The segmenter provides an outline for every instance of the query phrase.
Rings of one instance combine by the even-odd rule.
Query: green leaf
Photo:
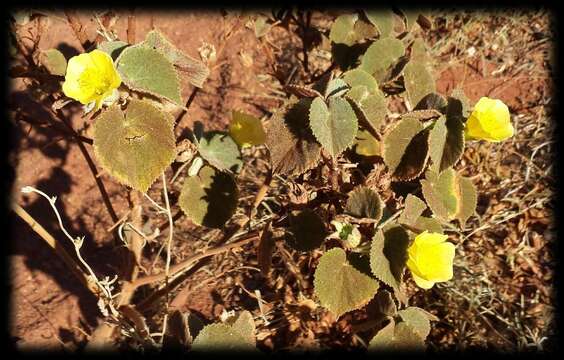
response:
[[[201,61],[188,56],[179,50],[158,30],[153,30],[148,32],[144,41],[141,45],[154,49],[166,57],[174,65],[176,69],[183,72],[183,74],[190,83],[195,86],[201,88],[209,75],[210,71],[206,65]]]
[[[376,334],[370,342],[368,349],[370,350],[387,351],[423,351],[425,347],[424,341],[411,326],[404,322],[397,324],[392,320],[387,325]]]
[[[49,72],[51,75],[65,76],[66,72],[67,65],[67,61],[63,54],[59,50],[55,49],[49,49],[41,52],[42,57],[41,62]]]
[[[378,193],[371,189],[363,186],[359,186],[350,193],[345,206],[345,212],[358,218],[368,218],[372,219],[376,222],[379,221],[382,216],[382,202]]]
[[[405,67],[403,71],[404,75],[404,82],[410,109],[412,109],[427,95],[435,92],[435,79],[424,62],[412,59]]]
[[[290,225],[289,232],[286,233],[285,239],[288,245],[297,250],[302,251],[309,251],[319,247],[323,242],[327,234],[323,220],[312,210],[307,208],[302,211],[293,211],[290,217]]]
[[[180,207],[191,221],[198,225],[214,228],[221,228],[231,217],[234,213],[237,205],[238,191],[236,184],[233,178],[229,173],[221,172],[210,166],[203,166],[197,175],[186,178],[178,200]]]
[[[378,10],[364,11],[367,17],[372,24],[376,26],[380,35],[380,38],[387,37],[391,35],[393,31],[394,21],[394,13],[389,9]]]
[[[407,251],[410,241],[408,233],[400,226],[394,226],[384,232],[380,230],[377,231],[372,241],[370,253],[370,264],[373,275],[386,284],[392,287],[396,295],[400,301],[406,302],[406,298],[401,287],[401,283],[403,279],[403,275],[407,261]]]
[[[431,330],[429,313],[417,307],[408,307],[400,311],[396,314],[401,318],[403,322],[407,323],[417,334],[421,339],[426,339]]]
[[[420,216],[417,220],[414,225],[414,227],[423,231],[428,230],[426,231],[443,234],[444,232],[442,227],[439,221],[434,218],[424,217],[425,216]]]
[[[115,41],[105,41],[98,44],[97,47],[98,49],[103,51],[110,55],[113,60],[115,61],[119,56],[124,49],[130,45],[126,42],[117,40]]]
[[[344,94],[345,92],[349,90],[349,87],[346,82],[342,79],[337,78],[330,81],[328,83],[324,93],[325,99],[327,99],[333,96],[340,96]]]
[[[453,165],[459,160],[462,155],[464,147],[464,126],[458,117],[453,116],[447,117],[443,116],[436,121],[430,133],[429,142],[430,156],[432,163],[431,169],[436,172],[440,172]]]
[[[316,166],[319,161],[321,146],[315,139],[308,125],[308,114],[312,100],[306,98],[299,101],[291,101],[282,106],[272,117],[268,125],[266,141],[266,145],[269,150],[273,173],[275,174],[294,175],[299,175]]]
[[[388,167],[394,178],[401,180],[409,180],[418,176],[424,170],[428,156],[428,145],[427,138],[429,134],[429,130],[424,130],[422,123],[416,118],[412,116],[404,116],[395,126],[388,131],[383,140],[383,156],[384,162]]]
[[[353,144],[358,128],[357,118],[351,106],[345,99],[335,97],[329,98],[329,108],[321,97],[319,97],[313,100],[309,114],[310,126],[315,137],[323,147],[334,157]]]
[[[361,60],[361,69],[374,76],[374,77],[379,84],[385,79],[389,69],[392,67],[405,52],[405,47],[402,41],[395,38],[386,37],[375,41],[366,51]]]
[[[359,68],[347,71],[343,75],[343,80],[352,88],[356,86],[362,85],[366,86],[366,89],[371,93],[375,92],[379,90],[377,81],[372,75],[365,71]]]
[[[214,131],[205,133],[198,143],[198,151],[202,157],[215,167],[221,170],[228,170],[235,173],[239,172],[243,164],[240,151],[232,137],[225,133],[217,131]]]
[[[347,312],[360,308],[369,302],[376,293],[378,289],[378,285],[377,281],[354,268],[346,259],[346,254],[341,248],[333,248],[325,253],[320,259],[314,275],[314,293],[319,298],[321,305],[329,309],[337,318]]]
[[[370,95],[368,94],[370,94],[365,85],[357,85],[353,87],[346,93],[345,98],[349,98],[353,100],[355,100],[353,101],[359,105],[357,105],[360,109],[360,102],[364,99]]]
[[[217,323],[205,326],[195,339],[192,345],[192,350],[197,351],[243,351],[256,350],[255,346],[249,343],[247,338],[236,329],[228,324]]]
[[[408,194],[405,201],[405,206],[398,220],[399,223],[409,225],[414,225],[427,206],[425,202],[418,197],[411,194]]]
[[[356,144],[355,151],[358,155],[367,156],[381,156],[381,145],[379,141],[372,135],[367,131],[363,130],[359,130],[357,134],[355,144]]]
[[[394,317],[397,313],[397,308],[395,303],[390,292],[382,288],[376,295],[374,299],[375,309],[378,315],[383,316],[387,316]]]
[[[366,20],[362,16],[357,19],[353,27],[355,35],[355,42],[360,42],[364,40],[373,38],[378,34],[378,30],[373,24]]]
[[[353,14],[344,14],[346,15],[341,15],[335,19],[330,31],[329,37],[332,42],[340,44],[351,45],[355,43],[357,36],[355,32],[354,26],[357,19],[359,15]]]
[[[255,334],[256,332],[256,328],[252,314],[249,311],[245,310],[238,313],[234,316],[226,320],[226,324],[231,326],[235,330],[239,332],[246,340],[251,346],[256,346],[256,338]]]
[[[170,165],[176,156],[175,139],[173,129],[173,118],[167,113],[163,112],[147,101],[132,99],[124,113],[117,104],[102,112],[93,124],[93,134],[94,150],[97,158],[102,167],[112,176],[122,183],[132,187],[142,192],[146,192],[155,179]]]
[[[451,167],[438,174],[430,170],[426,175],[426,179],[421,180],[423,194],[427,203],[436,217],[443,221],[449,221],[454,219],[458,219],[463,227],[469,217],[474,214],[477,202],[477,193],[475,188],[470,179],[461,176],[455,172]]]
[[[178,105],[183,105],[180,92],[180,81],[177,73],[172,63],[162,54],[156,50],[140,45],[136,45],[125,48],[117,60],[117,69],[126,85],[132,89],[170,100]]]
[[[441,113],[445,113],[447,106],[447,101],[442,95],[435,93],[430,93],[422,98],[416,105],[413,110],[415,111],[420,110],[424,110],[433,109],[438,111]]]

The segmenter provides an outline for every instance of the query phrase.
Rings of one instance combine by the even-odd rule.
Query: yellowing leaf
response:
[[[366,130],[360,130],[356,137],[356,145],[355,152],[360,155],[367,156],[381,156],[381,152],[380,147],[381,145],[379,141]]]
[[[245,147],[263,144],[266,140],[266,134],[263,128],[261,121],[257,118],[251,115],[236,111],[232,111],[232,118],[229,130],[231,136],[240,147]]]

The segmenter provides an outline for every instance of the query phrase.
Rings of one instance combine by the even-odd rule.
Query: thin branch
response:
[[[95,295],[97,295],[98,291],[97,287],[93,286],[93,284],[89,282],[85,273],[70,254],[61,245],[57,245],[57,242],[53,236],[46,230],[28,213],[19,205],[13,202],[12,206],[12,210],[23,220],[30,226],[32,230],[42,238],[48,246],[54,250],[55,252],[69,268],[75,277],[91,292]]]

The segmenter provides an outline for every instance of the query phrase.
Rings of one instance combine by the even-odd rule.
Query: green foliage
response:
[[[53,75],[64,76],[66,72],[67,65],[67,61],[63,54],[59,50],[55,49],[51,49],[44,51],[42,51],[41,56],[41,62],[49,72],[49,73]]]
[[[300,251],[309,251],[319,247],[323,242],[327,234],[323,220],[312,210],[307,208],[301,211],[295,211],[290,214],[290,228],[285,237],[286,243],[293,248]]]
[[[270,152],[270,157],[274,174],[295,175],[299,175],[316,166],[320,158],[321,145],[315,139],[308,125],[308,116],[311,103],[311,99],[302,99],[298,101],[290,101],[281,107],[271,118],[267,131],[266,145]]]
[[[418,176],[424,169],[429,153],[427,140],[429,133],[415,116],[404,116],[395,126],[386,133],[383,140],[383,160],[395,178],[399,180],[409,180]]]
[[[142,45],[136,45],[125,48],[117,59],[117,69],[121,76],[125,84],[133,90],[147,93],[162,98],[169,100],[178,105],[182,105],[180,89],[180,80],[173,64],[162,54],[156,50]]]
[[[378,89],[378,84],[376,80],[372,75],[365,71],[359,68],[347,71],[343,75],[343,80],[352,88],[356,86],[362,85],[366,86],[367,91],[370,93],[376,92]]]
[[[362,57],[361,62],[361,69],[374,76],[374,77],[378,83],[382,82],[386,77],[392,65],[396,63],[400,57],[404,55],[405,51],[405,47],[402,41],[395,38],[386,37],[386,38],[379,39],[371,44]]]
[[[314,292],[321,302],[321,305],[329,309],[337,318],[347,312],[360,308],[369,302],[376,293],[378,289],[378,285],[377,281],[354,268],[346,259],[346,254],[341,248],[333,248],[325,253],[320,259],[314,275]]]
[[[180,71],[192,85],[201,88],[208,77],[210,72],[207,66],[201,61],[188,56],[176,48],[162,33],[157,30],[153,30],[147,33],[145,40],[141,45],[156,50],[164,56],[174,65],[176,69]]]
[[[413,225],[416,223],[420,216],[427,207],[427,206],[423,200],[416,196],[411,194],[408,194],[405,201],[405,206],[398,220],[399,224]]]
[[[407,251],[410,241],[408,234],[401,226],[394,226],[384,231],[378,230],[373,238],[370,253],[370,264],[373,275],[386,284],[393,288],[397,298],[403,302],[407,301],[401,288],[401,284],[407,260]]]
[[[405,322],[401,322],[397,324],[392,320],[382,329],[376,334],[370,342],[368,348],[369,350],[388,351],[423,351],[425,347],[424,341],[412,327]]]
[[[198,150],[200,155],[212,165],[218,169],[223,170],[227,170],[235,173],[239,172],[243,164],[239,148],[231,136],[225,133],[216,131],[204,133],[202,138],[198,142]]]
[[[196,224],[214,228],[221,228],[232,216],[236,208],[238,196],[238,190],[232,175],[215,169],[210,166],[203,166],[196,176],[188,177],[185,181],[178,200],[181,208],[189,219]]]
[[[337,97],[329,98],[329,107],[322,98],[318,97],[313,100],[310,109],[309,116],[310,126],[313,133],[319,142],[332,156],[336,156],[353,144],[355,136],[358,130],[358,125],[356,116],[350,104],[344,99]]]
[[[409,103],[412,108],[416,106],[422,98],[423,99],[427,94],[435,92],[435,80],[433,76],[430,72],[426,63],[421,61],[412,59],[405,67],[403,71],[404,75],[404,82]]]
[[[415,221],[414,227],[423,231],[428,230],[426,231],[437,233],[444,233],[443,229],[440,222],[437,219],[421,216]]]
[[[388,290],[382,289],[375,295],[374,300],[375,308],[377,315],[387,317],[394,317],[397,313],[397,308],[392,296],[392,295]]]
[[[225,320],[225,324],[229,325],[240,333],[245,338],[247,343],[253,346],[257,345],[256,344],[256,339],[255,335],[256,331],[256,328],[252,314],[248,311],[244,310]]]
[[[173,127],[173,118],[168,114],[163,112],[149,102],[132,99],[129,104],[125,113],[117,106],[113,106],[102,112],[93,125],[93,132],[94,150],[97,158],[101,165],[108,173],[119,181],[140,191],[145,192],[154,181],[174,159],[176,154]]]
[[[394,14],[392,10],[386,9],[382,9],[380,10],[373,10],[369,11],[365,10],[364,12],[371,23],[377,28],[380,35],[380,38],[385,37],[392,35],[394,23]]]
[[[398,311],[397,315],[411,328],[413,329],[418,336],[422,339],[426,339],[426,338],[430,332],[430,319],[437,320],[437,318],[422,309],[415,307],[410,306],[402,310]]]
[[[119,56],[124,49],[130,45],[126,42],[118,40],[114,40],[116,41],[104,41],[98,44],[97,47],[98,49],[103,51],[110,55],[113,60],[115,61]]]
[[[461,176],[455,172],[451,167],[438,174],[430,170],[426,174],[426,179],[421,180],[422,191],[426,201],[435,216],[442,221],[449,221],[454,219],[458,219],[463,227],[469,217],[474,214],[477,202],[477,194],[475,188],[470,179]]]
[[[221,323],[206,325],[194,340],[192,346],[192,350],[197,351],[251,351],[256,350],[253,333],[253,342],[249,342],[249,335],[238,326]]]
[[[363,186],[359,186],[350,193],[346,203],[345,212],[358,218],[368,218],[378,222],[382,216],[382,209],[383,205],[379,195],[373,190]]]
[[[327,99],[334,96],[340,96],[344,94],[349,88],[349,87],[345,81],[341,79],[337,78],[338,79],[333,79],[327,83],[327,86],[324,93],[325,99]]]
[[[329,37],[331,41],[338,44],[353,45],[357,39],[357,35],[354,28],[355,23],[358,19],[358,15],[354,14],[345,14],[347,15],[342,15],[336,18],[331,28],[330,32]]]
[[[447,117],[443,116],[436,121],[429,135],[429,144],[430,158],[432,162],[431,169],[436,172],[442,171],[454,165],[462,155],[464,147],[464,126],[459,117],[446,115]]]

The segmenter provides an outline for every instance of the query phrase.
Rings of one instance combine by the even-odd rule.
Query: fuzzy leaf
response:
[[[402,41],[395,38],[386,37],[386,38],[379,39],[372,43],[363,56],[361,60],[361,69],[374,76],[374,77],[378,83],[383,82],[389,70],[405,52],[405,47]]]
[[[156,50],[140,45],[136,45],[125,48],[117,60],[117,69],[126,85],[134,90],[148,93],[163,98],[170,100],[178,105],[182,105],[182,101],[180,91],[180,81],[177,73],[172,63],[166,57]]]
[[[425,63],[417,60],[411,60],[405,67],[403,71],[404,75],[404,82],[407,95],[407,99],[412,110],[427,94],[435,92],[435,80]]]
[[[221,228],[226,221],[230,219],[236,208],[238,196],[238,190],[235,182],[233,178],[230,174],[219,171],[210,166],[203,166],[197,175],[186,178],[178,200],[179,204],[181,208],[189,219],[196,224],[214,228]]]
[[[130,45],[126,42],[117,40],[115,41],[106,41],[102,42],[97,45],[97,48],[107,53],[115,61],[119,56],[124,49]]]
[[[356,269],[347,261],[345,252],[339,248],[333,248],[325,253],[320,259],[314,275],[314,291],[323,306],[329,309],[337,318],[347,312],[360,308],[369,302],[377,292],[378,288],[378,284],[375,279],[362,273]]]
[[[344,94],[349,88],[348,84],[342,79],[337,78],[330,81],[328,83],[324,93],[325,98],[327,99],[333,96],[339,96]]]
[[[474,214],[477,202],[477,195],[476,190],[470,179],[461,176],[455,172],[451,167],[438,174],[430,170],[426,175],[426,179],[421,180],[423,194],[427,203],[436,217],[443,221],[449,221],[457,218],[463,226],[469,217]]]
[[[394,13],[389,9],[378,10],[364,11],[367,17],[372,24],[375,25],[379,32],[381,38],[390,36],[392,34],[394,25]]]
[[[430,157],[433,163],[431,169],[436,172],[440,172],[447,168],[452,166],[459,160],[462,155],[464,147],[464,126],[459,117],[452,116],[442,117],[437,120],[431,131],[429,138]]]
[[[357,38],[354,27],[356,20],[357,22],[358,15],[354,14],[344,14],[346,15],[341,15],[335,19],[330,31],[329,37],[331,41],[338,44],[353,45]]]
[[[99,162],[106,171],[120,182],[145,193],[154,181],[176,157],[173,118],[167,113],[161,111],[149,102],[132,99],[129,104],[125,113],[116,105],[102,112],[93,124],[94,151]]]
[[[395,323],[393,319],[390,319],[390,322],[376,333],[369,343],[368,350],[382,350],[386,349],[393,343],[394,337]]]
[[[423,200],[418,197],[411,194],[408,194],[405,201],[405,206],[398,220],[399,223],[409,225],[414,225],[427,206]]]
[[[428,54],[427,49],[427,48],[423,39],[421,38],[416,38],[413,43],[411,47],[411,60],[414,61],[422,62],[428,65],[430,64],[431,59]]]
[[[383,143],[383,158],[394,178],[401,180],[409,180],[418,176],[424,170],[428,156],[428,147],[427,138],[429,134],[428,130],[424,130],[423,126],[417,118],[410,116],[405,116],[384,136]]]
[[[255,346],[248,342],[247,338],[233,327],[227,324],[216,323],[204,327],[195,339],[192,345],[192,350],[197,351],[243,351],[256,350]]]
[[[326,231],[325,226],[321,218],[312,210],[307,208],[302,211],[293,211],[290,217],[290,225],[289,232],[287,232],[285,238],[288,245],[297,250],[302,251],[309,251],[319,247],[323,242],[326,236]]]
[[[208,77],[210,72],[207,66],[201,61],[186,55],[175,47],[159,30],[153,30],[148,32],[142,45],[156,50],[166,57],[178,70],[183,72],[183,74],[192,85],[201,88]]]
[[[382,216],[382,202],[378,193],[371,189],[363,186],[359,186],[350,193],[345,206],[345,212],[358,218],[367,218],[372,219],[377,222]]]
[[[413,111],[422,110],[426,110],[433,109],[438,111],[441,113],[445,113],[447,105],[447,101],[442,95],[435,93],[430,93],[422,98],[419,102],[414,108]]]
[[[221,170],[228,170],[235,173],[239,172],[243,164],[240,151],[237,145],[231,136],[222,132],[213,131],[205,133],[203,137],[199,140],[198,149],[200,155],[212,165]]]
[[[442,227],[440,223],[437,219],[428,217],[420,216],[415,223],[414,226],[422,231],[426,230],[430,232],[443,234],[444,232]]]
[[[375,37],[378,33],[377,28],[369,21],[364,19],[364,17],[360,16],[355,23],[353,27],[355,34],[355,42],[359,42],[363,40],[368,39]]]
[[[368,350],[387,351],[421,351],[425,349],[424,341],[411,326],[404,322],[397,324],[392,320],[373,337],[369,344]]]
[[[252,314],[247,310],[245,310],[238,313],[234,316],[228,319],[225,323],[231,326],[235,330],[239,332],[246,340],[250,345],[255,346],[256,344],[256,338],[255,334],[256,332],[256,328]]]
[[[274,174],[295,175],[299,175],[312,168],[319,162],[321,146],[315,139],[308,125],[308,113],[312,102],[310,98],[287,103],[273,115],[268,126],[266,144],[269,149],[273,172]]]
[[[370,253],[370,262],[372,273],[380,280],[393,288],[399,300],[406,303],[406,297],[401,288],[401,284],[408,257],[407,251],[410,241],[408,234],[401,226],[394,226],[384,232],[380,230],[376,233],[372,241]]]
[[[426,339],[431,330],[429,314],[421,308],[415,307],[410,306],[402,310],[399,310],[397,314],[402,320],[402,321],[407,323],[417,334],[421,339]]]
[[[59,50],[55,49],[50,49],[45,51],[40,54],[42,55],[41,62],[49,72],[51,75],[65,76],[67,67],[67,61],[63,54]]]
[[[352,144],[358,129],[358,125],[356,116],[351,106],[345,99],[335,97],[329,98],[329,108],[321,97],[319,97],[313,100],[309,113],[310,125],[312,131],[318,141],[331,155],[335,157]]]
[[[384,289],[379,291],[376,295],[374,299],[374,303],[376,308],[377,313],[382,316],[387,316],[394,317],[397,313],[397,308],[395,303],[390,292]]]
[[[347,71],[343,75],[343,80],[352,88],[356,86],[364,85],[370,94],[378,90],[378,84],[376,80],[372,75],[365,71],[359,68]]]

